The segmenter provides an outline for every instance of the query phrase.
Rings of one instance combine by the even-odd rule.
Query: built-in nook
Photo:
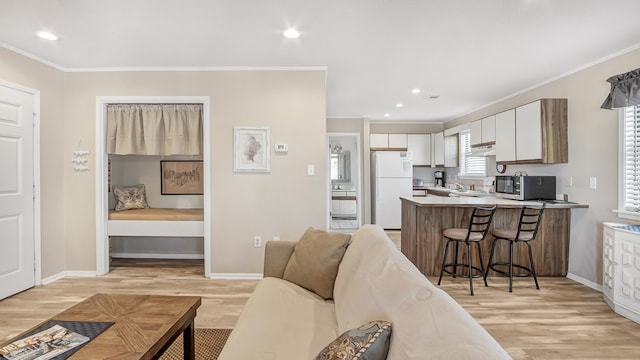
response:
[[[111,257],[124,258],[204,259],[204,276],[209,276],[210,240],[206,229],[209,225],[208,187],[209,167],[209,110],[209,98],[180,97],[174,98],[105,98],[97,100],[99,130],[96,134],[97,159],[97,189],[104,190],[97,197],[97,254],[98,274],[109,273],[109,262]],[[202,191],[167,191],[166,172],[161,172],[161,164],[168,162],[179,164],[198,164],[196,175],[185,170],[174,174],[191,182],[198,181],[202,187]],[[129,127],[123,136],[120,131],[115,135],[112,104],[155,108],[165,106],[154,118],[151,125],[134,116],[120,121],[120,127]],[[145,206],[134,205],[126,211],[113,211],[118,201],[114,195],[116,187],[131,189],[137,185],[143,185]],[[166,116],[167,109],[177,108],[186,104],[192,112],[195,105],[198,114]],[[117,143],[114,137],[125,137],[124,143]],[[149,136],[150,125],[153,129],[154,136]],[[189,135],[198,141],[191,142]],[[115,218],[116,214],[125,218]],[[172,117],[171,123],[165,120]],[[137,138],[131,141],[126,137]],[[171,180],[176,184],[177,178]]]

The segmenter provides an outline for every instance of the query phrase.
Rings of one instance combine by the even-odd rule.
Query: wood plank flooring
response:
[[[539,278],[541,290],[537,290],[530,278],[515,279],[513,293],[509,293],[507,279],[500,277],[489,278],[489,287],[484,287],[479,280],[475,282],[475,296],[468,295],[468,280],[444,276],[441,287],[457,301],[516,359],[640,359],[640,325],[613,313],[602,300],[602,294],[566,278]],[[203,278],[202,262],[198,260],[114,260],[111,273],[102,277],[80,278],[65,278],[48,285],[34,288],[0,301],[0,341],[5,340],[98,292],[203,296],[196,319],[196,327],[213,328],[232,328],[241,310],[257,283],[253,280],[212,280]],[[438,278],[429,278],[435,284]]]

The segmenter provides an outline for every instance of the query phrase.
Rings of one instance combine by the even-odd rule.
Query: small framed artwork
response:
[[[270,172],[270,155],[269,132],[269,127],[234,127],[234,172]]]
[[[202,195],[204,182],[203,175],[203,160],[181,160],[173,161],[163,160],[160,162],[161,168],[161,195]]]

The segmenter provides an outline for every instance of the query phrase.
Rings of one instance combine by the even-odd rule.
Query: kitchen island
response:
[[[467,228],[472,211],[475,206],[498,206],[487,238],[480,243],[485,267],[493,238],[490,231],[494,228],[517,228],[522,205],[540,205],[539,201],[516,201],[493,197],[451,197],[430,196],[426,197],[402,197],[402,217],[401,250],[425,276],[439,276],[445,244],[442,231],[448,228]],[[568,259],[570,235],[571,208],[585,208],[589,205],[559,202],[547,204],[536,239],[531,242],[534,265],[538,276],[566,276],[568,269]],[[515,263],[529,264],[527,246],[518,246],[514,258]],[[508,261],[508,246],[496,246],[494,260]],[[472,254],[473,258],[477,260],[477,254]],[[492,270],[488,276],[496,274]],[[462,253],[467,250],[461,247]]]

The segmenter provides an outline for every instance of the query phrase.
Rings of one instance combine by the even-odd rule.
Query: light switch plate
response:
[[[590,188],[593,189],[597,189],[597,178],[595,177],[590,177]]]
[[[313,176],[315,173],[315,166],[313,164],[309,164],[307,168],[307,175],[309,176]]]

